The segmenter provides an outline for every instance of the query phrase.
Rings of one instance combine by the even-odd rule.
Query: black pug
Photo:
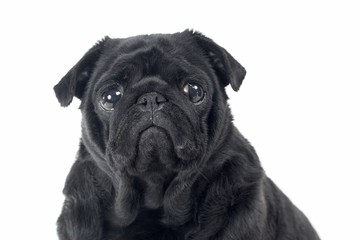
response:
[[[224,239],[229,240],[320,239],[303,213],[295,207],[265,174],[254,149],[233,125],[225,88],[229,84],[237,92],[247,72],[227,51],[205,36],[197,32],[187,30],[180,33],[161,35],[146,35],[120,39],[106,37],[91,48],[54,88],[57,97],[62,106],[68,106],[74,96],[81,100],[82,124],[82,135],[78,156],[67,178],[64,191],[66,197],[62,212],[58,220],[58,233],[61,240],[145,240],[158,239],[181,240],[186,239],[207,240]]]

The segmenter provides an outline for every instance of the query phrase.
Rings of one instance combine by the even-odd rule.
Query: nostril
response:
[[[156,96],[155,98],[155,102],[158,104],[166,102],[166,100],[161,94],[160,96]]]
[[[148,101],[146,97],[142,97],[138,99],[137,104],[146,106],[148,102]]]

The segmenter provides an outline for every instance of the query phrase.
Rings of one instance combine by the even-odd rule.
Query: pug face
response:
[[[229,121],[230,113],[226,102],[227,98],[224,88],[229,82],[236,91],[245,75],[245,69],[223,49],[207,38],[196,32],[186,31],[178,34],[141,36],[125,39],[111,39],[107,37],[95,45],[69,72],[55,88],[60,103],[66,107],[74,95],[82,100],[81,107],[83,118],[83,132],[82,141],[101,167],[111,175],[127,174],[132,176],[169,175],[181,171],[200,168],[216,147]]]
[[[196,165],[202,158],[208,138],[206,133],[209,126],[208,114],[211,107],[211,102],[213,91],[212,79],[201,68],[193,66],[182,53],[183,49],[179,50],[178,56],[168,54],[171,50],[156,42],[153,46],[142,48],[137,51],[122,55],[114,52],[114,67],[107,64],[100,69],[101,73],[90,89],[91,101],[87,102],[93,109],[103,128],[102,137],[105,143],[103,148],[110,163],[115,169],[122,169],[132,175],[139,175],[149,173],[161,173],[165,171],[176,171]],[[118,51],[123,51],[121,46]],[[136,40],[133,44],[139,44]]]

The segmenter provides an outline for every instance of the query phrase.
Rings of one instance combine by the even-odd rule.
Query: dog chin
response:
[[[171,139],[165,129],[155,126],[151,126],[140,133],[137,151],[137,156],[135,160],[135,168],[138,173],[151,172],[157,172],[157,173],[165,171],[167,169],[171,169],[174,164],[174,148]]]

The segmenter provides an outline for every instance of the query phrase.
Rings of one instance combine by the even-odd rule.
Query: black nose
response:
[[[143,110],[148,111],[153,111],[161,109],[164,103],[167,102],[167,99],[162,95],[156,92],[152,92],[144,94],[138,99],[137,103],[138,105],[142,105],[143,106]]]

